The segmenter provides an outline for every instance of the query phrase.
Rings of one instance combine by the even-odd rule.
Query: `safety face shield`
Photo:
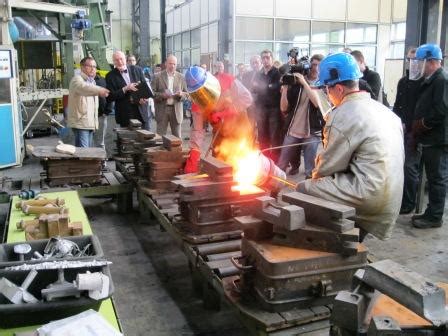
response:
[[[214,76],[207,72],[207,76],[206,80],[202,86],[193,92],[189,92],[190,96],[195,103],[204,111],[209,111],[214,108],[221,94],[221,88],[218,80]]]
[[[324,119],[326,119],[326,118],[328,114],[332,109],[333,108],[331,103],[330,102],[325,88],[313,88],[317,94],[318,100],[318,106]]]
[[[412,80],[418,80],[423,77],[426,63],[426,60],[422,60],[412,59],[410,60],[409,69],[409,79]]]

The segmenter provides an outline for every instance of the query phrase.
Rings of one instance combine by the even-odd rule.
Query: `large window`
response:
[[[289,19],[276,19],[276,35],[275,39],[279,41],[309,42],[310,36],[310,21],[305,21]]]
[[[236,17],[236,38],[244,40],[273,40],[273,19],[267,18],[258,18],[240,17]]]
[[[192,49],[191,52],[191,65],[200,65],[200,49],[198,48],[196,49]]]
[[[192,48],[196,48],[200,47],[201,40],[200,33],[200,29],[196,29],[191,31],[191,46]]]
[[[190,31],[189,31],[182,33],[182,49],[189,49],[190,47]]]
[[[171,36],[166,39],[166,46],[167,54],[172,54],[173,50],[173,37]]]
[[[275,59],[281,61],[279,62],[285,63],[289,60],[287,55],[289,51],[293,48],[297,48],[299,51],[299,57],[305,56],[309,56],[310,54],[309,49],[309,45],[307,44],[280,43],[276,43],[275,45],[274,56]]]
[[[406,23],[404,22],[401,22],[397,23],[393,23],[391,27],[391,46],[390,57],[392,58],[401,59],[404,57],[405,51],[404,49],[405,45],[406,27]]]
[[[347,25],[346,44],[359,43],[376,43],[377,39],[377,25],[360,24],[348,23]]]
[[[344,23],[338,22],[322,22],[316,21],[312,23],[312,42],[317,43],[344,43]]]
[[[344,46],[342,45],[324,45],[314,44],[311,46],[311,50],[310,57],[315,54],[321,54],[325,56],[331,53],[341,52],[343,50]]]
[[[181,34],[178,34],[174,36],[174,42],[173,49],[174,51],[178,51],[182,50],[182,38]]]
[[[182,53],[181,67],[185,68],[190,66],[190,50],[184,50]]]
[[[357,50],[361,51],[364,56],[365,60],[365,63],[370,67],[375,67],[376,63],[375,61],[376,59],[376,46],[355,45],[354,45],[348,45],[349,48],[353,50]]]
[[[250,58],[254,55],[260,55],[261,51],[267,49],[272,50],[273,44],[269,42],[236,42],[235,52],[236,54],[235,64],[242,63],[249,64]]]

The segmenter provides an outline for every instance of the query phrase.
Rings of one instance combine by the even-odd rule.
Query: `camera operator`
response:
[[[282,77],[282,81],[280,107],[282,113],[286,115],[286,120],[287,128],[284,140],[282,145],[288,145],[307,142],[307,144],[297,147],[288,147],[282,148],[278,164],[285,172],[289,162],[294,162],[295,153],[299,152],[299,158],[302,148],[304,153],[305,171],[306,178],[310,178],[315,165],[315,158],[320,140],[323,123],[322,115],[318,107],[319,106],[318,95],[310,86],[317,81],[319,73],[318,69],[320,62],[324,57],[319,54],[311,56],[310,64],[305,57],[297,61],[295,65],[290,67],[290,73],[286,74]],[[292,166],[290,175],[297,173]]]

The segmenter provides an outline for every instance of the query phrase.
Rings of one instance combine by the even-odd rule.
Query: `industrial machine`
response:
[[[107,0],[89,1],[60,1],[60,3],[37,1],[10,0],[0,2],[0,15],[2,19],[0,44],[10,62],[10,73],[3,72],[3,76],[10,75],[9,79],[2,76],[2,90],[0,120],[0,133],[3,137],[0,141],[0,168],[21,164],[23,157],[23,139],[25,135],[31,136],[38,132],[50,133],[53,125],[62,120],[63,104],[63,97],[68,95],[68,85],[75,71],[76,65],[85,55],[91,55],[95,58],[100,69],[109,70],[108,56],[111,56],[110,36],[107,23],[109,11],[107,11]],[[10,32],[16,32],[12,39]],[[7,91],[6,97],[2,95]]]
[[[16,51],[12,46],[2,45],[0,47],[0,135],[0,168],[12,166],[22,163],[23,154],[23,143],[21,135],[22,123],[18,110],[17,101],[17,80]]]

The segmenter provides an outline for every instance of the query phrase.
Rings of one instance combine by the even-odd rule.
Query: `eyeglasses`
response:
[[[98,67],[96,65],[92,65],[84,64],[85,67],[92,68],[96,69]]]

